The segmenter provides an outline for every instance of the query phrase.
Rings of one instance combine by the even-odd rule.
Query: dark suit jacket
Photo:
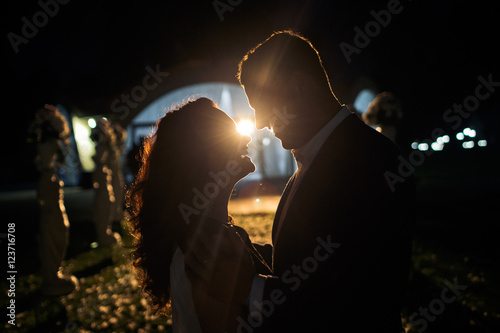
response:
[[[262,314],[263,321],[258,317],[249,320],[249,326],[255,332],[401,332],[400,308],[408,275],[411,252],[412,203],[414,194],[414,184],[412,178],[396,184],[396,190],[392,192],[384,174],[388,171],[397,175],[399,151],[391,141],[365,124],[353,113],[343,121],[330,136],[320,150],[299,186],[287,213],[277,240],[276,229],[293,177],[285,189],[274,220],[272,265],[274,278],[266,281]],[[264,253],[270,253],[270,246],[259,248]]]

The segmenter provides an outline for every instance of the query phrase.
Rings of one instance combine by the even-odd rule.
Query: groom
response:
[[[291,150],[299,167],[286,186],[275,216],[272,233],[273,245],[255,245],[272,268],[272,275],[261,275],[249,266],[245,274],[239,274],[238,291],[247,294],[247,312],[239,319],[238,332],[402,332],[400,312],[410,265],[413,185],[412,180],[408,179],[395,188],[388,185],[385,175],[389,172],[397,174],[399,152],[389,139],[367,126],[338,101],[333,92],[317,51],[307,39],[291,31],[281,31],[274,34],[246,54],[240,63],[238,77],[254,110],[257,129],[268,127],[282,143],[283,148]],[[216,275],[229,278],[228,263],[214,263]]]

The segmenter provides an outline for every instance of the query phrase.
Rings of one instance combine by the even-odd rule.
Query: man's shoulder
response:
[[[328,160],[360,162],[371,160],[395,159],[399,154],[399,150],[395,144],[389,139],[374,129],[367,125],[354,114],[352,114],[344,120],[334,132],[328,137],[320,151],[321,158]]]

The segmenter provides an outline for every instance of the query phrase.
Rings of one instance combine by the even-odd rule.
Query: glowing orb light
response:
[[[97,123],[96,125],[96,122],[94,118],[89,118],[87,122],[90,128],[92,128],[92,129],[96,127]]]
[[[255,125],[253,121],[246,119],[245,119],[238,122],[237,127],[238,132],[239,132],[244,135],[251,135],[255,129]]]

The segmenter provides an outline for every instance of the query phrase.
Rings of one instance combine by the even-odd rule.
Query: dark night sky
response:
[[[380,31],[360,53],[352,55],[352,62],[347,63],[338,44],[345,41],[353,46],[354,26],[364,29],[367,22],[373,21],[372,10],[378,12],[396,1],[305,1],[223,0],[219,2],[238,4],[230,11],[226,11],[222,22],[211,1],[70,1],[66,4],[59,4],[53,15],[26,44],[21,44],[16,55],[7,36],[10,31],[21,36],[25,17],[32,23],[34,15],[42,10],[40,3],[52,3],[56,0],[26,1],[3,1],[2,20],[4,67],[2,78],[4,82],[4,129],[2,137],[8,144],[1,160],[18,159],[28,151],[24,148],[25,130],[35,110],[46,103],[63,104],[69,111],[90,114],[109,113],[109,103],[120,93],[141,82],[146,66],[170,69],[195,61],[227,63],[227,73],[236,72],[236,60],[275,29],[294,28],[310,38],[319,50],[340,99],[349,104],[349,88],[360,77],[369,77],[379,90],[390,90],[400,97],[404,105],[406,138],[425,137],[434,127],[442,125],[443,112],[473,93],[480,75],[486,77],[492,73],[493,79],[500,82],[498,36],[500,31],[495,1],[462,1],[400,0],[401,12],[393,15],[389,24]],[[490,133],[498,131],[500,90],[482,103],[476,115]]]

